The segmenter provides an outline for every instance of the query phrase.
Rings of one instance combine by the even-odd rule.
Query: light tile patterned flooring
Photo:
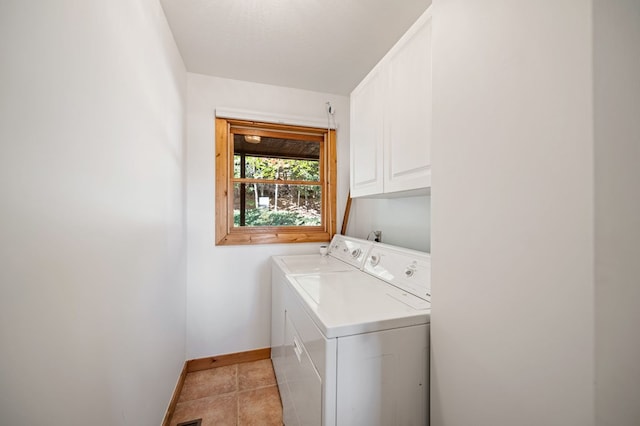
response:
[[[188,373],[185,380],[174,414],[170,422],[170,426],[176,426],[180,423],[202,418],[202,426],[261,426],[282,425],[282,407],[273,369],[270,358],[261,361],[248,362]]]

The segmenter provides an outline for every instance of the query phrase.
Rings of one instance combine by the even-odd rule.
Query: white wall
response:
[[[143,0],[27,2],[17,0],[0,3],[0,214],[0,424],[11,425],[148,425],[160,424],[185,358],[185,252],[183,168],[186,73],[157,0]]]
[[[403,247],[429,252],[431,239],[430,232],[430,196],[423,195],[414,197],[382,199],[372,198],[358,198],[353,200],[347,231],[347,235],[365,239],[370,236],[372,241],[375,237],[369,234],[376,229],[382,231],[382,242]]]
[[[216,107],[222,107],[256,111],[266,113],[326,120],[325,104],[328,100],[336,110],[338,163],[338,190],[337,194],[338,230],[341,225],[348,188],[348,134],[348,97],[212,77],[188,73],[188,186],[187,197],[188,237],[187,358],[196,358],[270,347],[270,320],[271,306],[270,259],[272,255],[316,252],[320,244],[296,244],[233,246],[214,246],[215,204],[215,155],[214,120]]]
[[[640,3],[636,0],[596,0],[594,6],[595,152],[596,156],[595,171],[596,182],[595,201],[596,262],[595,267],[596,325],[596,418],[599,425],[640,425],[640,342],[638,328],[640,324],[640,267],[638,246],[640,241],[640,199],[639,195],[640,171],[640,43]]]
[[[434,2],[433,94],[434,98],[432,221],[432,425],[453,425],[578,425],[593,425],[594,377],[594,222],[592,105],[591,2],[568,0],[542,2],[503,0],[473,1],[449,0]]]

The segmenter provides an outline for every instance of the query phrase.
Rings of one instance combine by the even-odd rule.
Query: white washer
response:
[[[335,235],[328,247],[328,254],[323,256],[319,254],[303,255],[276,256],[272,257],[272,310],[271,333],[271,357],[278,382],[283,380],[282,369],[280,365],[284,359],[285,316],[284,303],[285,298],[284,287],[286,280],[286,275],[295,275],[360,270],[374,242],[341,235]]]
[[[283,420],[286,425],[334,425],[347,426],[428,425],[428,369],[430,306],[430,261],[428,254],[374,243],[361,270],[293,275],[286,275],[281,289],[284,314],[284,356],[281,363],[274,363],[283,405]]]
[[[303,255],[275,256],[272,258],[273,262],[283,273],[288,275],[295,274],[306,274],[323,272],[342,271],[346,271],[356,269],[361,269],[368,253],[374,242],[341,235],[335,235],[328,247],[328,255],[324,256],[319,254]]]

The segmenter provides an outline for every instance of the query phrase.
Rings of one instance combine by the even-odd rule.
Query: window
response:
[[[275,243],[314,242],[329,241],[335,232],[336,166],[335,130],[263,123],[216,118],[216,245]]]

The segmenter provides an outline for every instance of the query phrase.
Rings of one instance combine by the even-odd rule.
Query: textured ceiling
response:
[[[393,45],[430,4],[430,0],[160,0],[188,71],[221,77],[347,95]]]

